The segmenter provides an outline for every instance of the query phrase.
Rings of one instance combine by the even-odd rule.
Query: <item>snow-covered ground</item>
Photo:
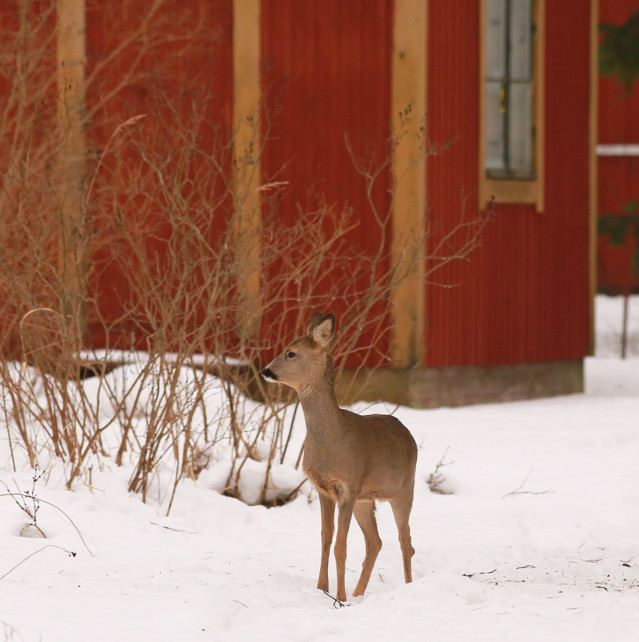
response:
[[[621,316],[620,300],[597,297],[597,356],[586,361],[586,394],[544,400],[424,411],[400,408],[396,414],[412,430],[420,448],[414,508],[411,521],[414,547],[413,584],[404,585],[400,550],[389,506],[381,504],[377,513],[383,547],[366,594],[341,608],[315,587],[319,565],[319,504],[305,495],[281,508],[251,507],[213,491],[215,472],[205,470],[196,482],[181,483],[168,518],[164,506],[127,493],[130,468],[108,464],[92,473],[91,486],[78,482],[70,492],[55,464],[34,486],[41,503],[37,521],[48,539],[19,537],[26,516],[0,485],[0,640],[17,641],[367,640],[518,640],[639,640],[639,340],[639,296],[631,301],[633,344],[630,358],[622,362],[616,355]],[[0,436],[0,479],[11,489],[32,489],[33,470],[12,471],[7,436]],[[346,581],[349,596],[356,584],[365,545],[355,522],[350,531]],[[443,457],[441,489],[452,494],[431,493],[426,480]],[[336,587],[334,561],[330,569],[331,591]]]

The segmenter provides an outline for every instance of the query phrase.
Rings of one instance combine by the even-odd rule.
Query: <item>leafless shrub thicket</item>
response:
[[[388,239],[393,195],[378,199],[379,180],[390,172],[392,145],[386,159],[360,158],[345,142],[368,196],[367,224],[375,227],[381,240],[377,252],[364,251],[356,242],[358,219],[348,208],[318,200],[314,211],[299,211],[294,221],[284,225],[276,209],[288,186],[260,176],[261,224],[249,237],[238,237],[238,221],[251,191],[231,179],[239,174],[252,184],[262,148],[234,156],[234,131],[212,121],[206,94],[183,92],[181,99],[143,67],[144,54],[166,44],[175,58],[187,59],[198,25],[173,22],[169,45],[161,0],[125,32],[128,36],[90,64],[87,79],[87,174],[82,178],[83,225],[70,237],[62,232],[61,214],[68,187],[56,173],[65,133],[56,120],[54,3],[49,12],[18,0],[12,26],[2,27],[0,130],[0,351],[13,358],[0,361],[0,420],[4,423],[14,469],[54,458],[62,463],[67,485],[91,482],[91,474],[106,461],[130,468],[129,488],[146,499],[156,490],[169,511],[180,479],[197,477],[205,467],[223,471],[219,489],[252,503],[273,503],[293,497],[299,486],[294,475],[279,485],[273,480],[277,468],[299,468],[300,440],[293,435],[295,409],[286,393],[265,387],[258,376],[260,359],[280,348],[307,323],[315,309],[336,310],[340,313],[340,340],[334,351],[338,364],[386,363],[383,337],[389,330],[389,295],[404,267],[391,262]],[[426,259],[429,271],[468,256],[476,246],[486,218],[464,214],[454,229],[443,234]],[[249,302],[253,315],[263,320],[261,333],[246,332],[246,294],[241,281],[256,270],[262,275],[260,294]],[[122,95],[138,81],[148,90],[144,111],[122,108]],[[129,47],[140,51],[126,69],[107,82],[108,70]],[[69,279],[62,267],[72,242],[80,278]],[[72,295],[82,301],[81,314],[69,315],[65,303]],[[269,144],[268,114],[258,126],[265,146]],[[249,473],[258,484],[242,483]],[[89,337],[101,345],[95,351]]]

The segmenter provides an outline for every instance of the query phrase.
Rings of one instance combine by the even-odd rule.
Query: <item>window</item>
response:
[[[487,4],[486,27],[486,109],[485,113],[486,143],[485,166],[488,176],[500,178],[534,178],[533,147],[534,128],[533,123],[532,34],[532,0],[490,0]]]
[[[541,14],[543,0],[483,0],[481,52],[481,107],[480,208],[490,201],[516,203],[535,203],[539,209],[543,209],[543,159],[542,95],[543,41]]]

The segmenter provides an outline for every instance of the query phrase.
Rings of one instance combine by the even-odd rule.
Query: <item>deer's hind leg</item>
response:
[[[352,596],[364,595],[366,589],[377,557],[382,547],[382,542],[379,536],[375,516],[375,503],[372,499],[365,501],[356,501],[354,508],[354,514],[359,525],[364,535],[366,548],[366,553],[362,568],[361,576]]]
[[[413,486],[391,499],[390,501],[394,516],[397,525],[400,544],[403,558],[404,573],[406,583],[412,582],[411,559],[415,552],[411,540],[409,523],[409,519],[413,501]]]

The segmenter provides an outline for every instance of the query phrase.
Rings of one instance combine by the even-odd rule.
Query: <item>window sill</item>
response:
[[[543,188],[542,181],[538,178],[534,180],[523,180],[501,179],[484,178],[480,180],[479,191],[479,209],[485,209],[486,205],[490,203],[499,204],[534,204],[538,213],[544,210]]]

